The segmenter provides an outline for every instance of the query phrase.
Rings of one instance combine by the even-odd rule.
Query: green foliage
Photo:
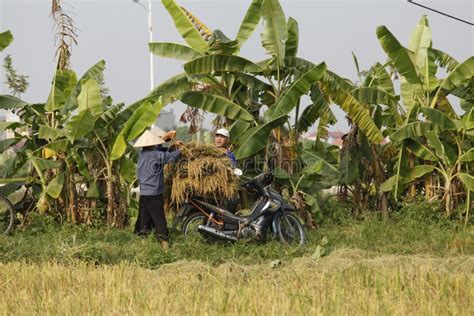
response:
[[[7,47],[8,47],[13,40],[13,36],[11,32],[10,31],[7,31],[0,33],[0,52],[1,52]]]
[[[278,0],[263,0],[261,11],[263,22],[262,45],[270,56],[275,60],[279,67],[283,65],[285,54],[285,44],[287,37],[286,19],[282,8]]]
[[[3,68],[5,69],[6,77],[6,84],[10,89],[12,94],[19,97],[21,94],[25,93],[29,85],[27,80],[28,76],[23,75],[19,75],[13,67],[13,63],[11,55],[7,55],[4,60]],[[0,36],[1,38],[1,33]]]
[[[190,21],[181,7],[173,0],[161,0],[166,9],[172,17],[176,27],[185,41],[189,44],[188,45],[197,51],[203,53],[207,49],[207,45],[206,41],[202,37],[198,30],[196,29],[194,24]]]
[[[66,263],[73,259],[100,264],[116,264],[122,262],[132,262],[145,267],[155,268],[163,264],[181,260],[199,260],[215,264],[231,261],[244,264],[266,263],[278,259],[285,262],[303,255],[312,256],[323,239],[327,239],[332,249],[348,248],[365,250],[372,254],[424,254],[437,256],[460,255],[474,255],[474,246],[469,229],[454,221],[448,221],[432,210],[440,207],[439,203],[430,203],[420,200],[403,202],[399,211],[389,221],[383,221],[377,218],[377,213],[364,213],[356,220],[350,212],[351,206],[337,201],[336,197],[325,197],[321,202],[321,212],[326,216],[316,230],[308,232],[308,242],[301,248],[289,248],[275,240],[263,245],[245,242],[233,243],[208,243],[195,240],[186,240],[176,232],[172,232],[173,245],[169,253],[164,254],[154,236],[138,237],[132,234],[132,228],[122,229],[107,229],[103,227],[92,228],[78,225],[60,225],[48,216],[36,214],[29,216],[30,223],[27,228],[17,230],[10,236],[0,236],[0,262],[5,263],[20,260],[31,262],[40,262],[52,260]]]
[[[236,39],[238,40],[240,46],[242,46],[247,40],[254,31],[261,18],[261,7],[264,0],[252,0],[250,5],[242,22],[238,31]]]

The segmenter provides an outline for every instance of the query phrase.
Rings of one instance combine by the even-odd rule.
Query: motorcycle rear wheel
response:
[[[207,218],[204,214],[200,213],[194,213],[187,217],[183,223],[181,227],[181,232],[186,238],[190,238],[199,239],[203,237],[201,233],[197,230],[199,225],[203,225],[207,222]]]
[[[277,233],[279,237],[281,242],[291,245],[303,245],[305,240],[305,234],[303,226],[298,218],[293,214],[284,214],[279,220],[277,226]]]

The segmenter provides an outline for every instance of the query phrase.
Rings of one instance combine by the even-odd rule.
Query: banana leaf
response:
[[[64,107],[68,97],[73,89],[77,82],[77,78],[75,73],[71,70],[62,70],[58,69],[55,74],[53,79],[53,83],[51,89],[48,99],[45,105],[45,110],[48,112],[53,112],[60,109]]]
[[[337,168],[327,161],[317,153],[313,151],[309,150],[304,150],[301,152],[301,156],[306,165],[304,172],[306,174],[316,174],[320,175],[333,177],[337,176],[338,172]]]
[[[338,181],[343,184],[349,185],[353,184],[356,179],[358,178],[359,174],[359,169],[358,165],[353,162],[352,159],[352,154],[350,151],[346,150],[347,151],[342,152],[338,170],[339,174],[339,179]]]
[[[22,138],[16,137],[15,138],[11,138],[0,140],[0,153],[4,152],[6,150],[12,146],[18,143]]]
[[[436,156],[429,148],[415,140],[411,139],[406,139],[405,142],[405,147],[410,150],[413,154],[420,158],[424,160],[433,161],[439,161],[439,160]]]
[[[28,105],[29,104],[25,102],[16,97],[9,95],[0,95],[0,109],[13,109],[22,108]]]
[[[394,132],[390,136],[391,141],[400,142],[408,138],[413,138],[422,136],[426,136],[426,133],[436,129],[436,125],[432,123],[428,122],[413,122],[407,124]]]
[[[294,19],[291,16],[288,20],[287,27],[287,39],[285,45],[285,57],[296,57],[298,51],[299,41],[299,35],[298,22]]]
[[[100,193],[99,188],[96,182],[91,182],[93,183],[90,183],[86,194],[86,198],[95,199],[99,199],[100,197]]]
[[[9,121],[11,122],[0,122],[0,131],[12,130],[16,130],[15,129],[23,126],[23,124],[18,122],[13,122]]]
[[[389,112],[393,117],[397,125],[401,125],[403,121],[398,111],[397,97],[388,93],[384,90],[374,87],[361,87],[352,91],[352,95],[361,103],[366,104],[380,105],[381,104],[388,106]]]
[[[261,18],[261,9],[263,0],[253,0],[249,7],[243,20],[238,31],[236,39],[238,40],[240,47],[247,41],[256,28]]]
[[[329,103],[321,91],[319,85],[315,84],[311,89],[311,94],[312,104],[305,108],[305,109],[298,120],[296,127],[299,133],[307,131],[315,122],[319,118],[323,116],[325,112],[330,112],[329,116],[333,119],[332,121],[336,122],[336,119],[329,107]]]
[[[38,169],[42,171],[52,169],[56,169],[60,167],[61,165],[61,163],[57,161],[48,159],[41,158],[34,156],[30,156],[30,161],[35,163],[34,164],[38,167]]]
[[[55,152],[66,152],[69,144],[67,139],[59,139],[61,140],[54,141],[50,143],[43,146],[43,148],[54,151]]]
[[[466,152],[462,154],[459,158],[459,161],[464,162],[470,162],[474,161],[474,148],[471,148]]]
[[[267,122],[272,120],[283,115],[290,113],[296,105],[301,96],[309,92],[312,85],[317,81],[321,79],[326,69],[326,63],[321,63],[310,70],[297,79],[292,84],[285,92],[282,97],[277,100],[276,104],[269,108],[265,113],[265,118]]]
[[[79,172],[86,180],[91,181],[92,178],[89,172],[89,170],[85,161],[82,155],[78,152],[76,148],[70,148],[69,153],[72,157],[74,160],[76,164],[76,166]]]
[[[410,39],[408,47],[414,54],[414,60],[416,65],[418,69],[423,70],[426,65],[428,50],[431,46],[432,36],[432,32],[428,24],[428,20],[424,14],[415,28]]]
[[[47,186],[45,190],[46,193],[53,198],[56,199],[58,198],[62,190],[64,182],[64,173],[59,173]]]
[[[270,133],[273,129],[278,127],[284,124],[287,120],[287,116],[283,115],[267,123],[254,127],[250,129],[243,135],[242,135],[240,141],[239,139],[240,146],[235,154],[237,159],[241,159],[249,157],[255,154],[265,148],[268,143],[268,138]]]
[[[261,15],[263,19],[263,31],[261,35],[262,41],[262,45],[270,56],[271,56],[276,60],[278,65],[283,65],[285,54],[285,43],[287,39],[287,32],[286,19],[282,8],[278,0],[263,0]]]
[[[238,119],[230,126],[229,131],[230,137],[229,137],[232,144],[236,144],[239,140],[242,135],[250,128],[251,124],[250,122]]]
[[[168,12],[171,16],[177,29],[181,35],[188,45],[200,53],[204,53],[207,49],[208,46],[206,41],[202,38],[200,33],[195,27],[195,26],[186,15],[179,5],[173,0],[162,0],[162,2]]]
[[[228,99],[215,95],[207,93],[195,91],[190,91],[185,93],[184,93],[181,99],[182,102],[194,108],[202,109],[202,110],[220,115],[230,119],[235,120],[239,119],[247,121],[251,121],[254,119],[252,115],[239,105],[228,100]]]
[[[82,83],[87,81],[87,79],[93,79],[97,82],[100,82],[101,78],[103,78],[103,73],[105,69],[105,60],[101,60],[95,64],[86,71],[83,75],[77,82],[72,90],[69,95],[62,110],[63,115],[70,111],[75,110],[78,106],[78,101],[77,99],[81,91],[82,87]]]
[[[446,130],[454,130],[457,128],[456,123],[447,116],[447,115],[440,111],[432,108],[423,107],[419,109],[426,117],[427,118],[439,127],[441,131]]]
[[[162,97],[162,101],[164,105],[168,104],[180,99],[183,93],[188,91],[192,89],[192,86],[187,77],[185,73],[183,73],[172,77],[159,85],[149,94],[148,98],[152,98],[149,102],[153,102],[158,99],[158,95]]]
[[[471,175],[466,173],[459,173],[458,176],[459,178],[463,183],[469,191],[474,192],[474,176]]]
[[[129,157],[123,156],[120,162],[120,174],[121,178],[130,183],[134,181],[136,177],[136,163],[133,162]]]
[[[435,168],[435,166],[427,165],[417,165],[408,169],[403,173],[402,174],[402,179],[401,179],[403,184],[407,184],[427,174],[432,172]]]
[[[199,57],[185,64],[184,67],[185,72],[189,75],[210,74],[214,72],[240,72],[257,73],[262,71],[261,67],[255,64],[251,61],[238,56],[226,55],[209,55],[207,56]]]
[[[448,162],[447,152],[446,148],[443,143],[440,139],[438,134],[436,132],[432,131],[428,131],[424,134],[427,140],[428,145],[434,149],[437,156],[446,163]]]
[[[64,135],[62,129],[53,128],[45,125],[39,125],[39,129],[38,136],[39,139],[46,139],[52,141],[56,140]]]
[[[95,123],[98,117],[94,116],[89,109],[82,111],[75,115],[70,118],[67,122],[64,128],[66,136],[72,144],[74,141],[84,136],[90,132],[94,129]]]
[[[421,81],[418,75],[415,64],[412,61],[406,48],[402,46],[392,33],[384,26],[379,26],[376,32],[380,43],[382,47],[389,57],[390,57],[399,73],[411,84],[421,84]]]
[[[329,71],[331,70],[326,70],[321,81],[330,89],[333,91],[339,91],[337,90],[348,91],[352,91],[355,87],[349,79],[341,77],[333,72]]]
[[[334,102],[344,110],[354,123],[358,125],[360,129],[364,132],[368,139],[373,143],[380,143],[384,138],[381,132],[373,121],[369,112],[356,98],[349,93],[341,91],[331,95]]]
[[[152,105],[151,103],[145,112],[144,112],[138,118],[130,129],[127,135],[126,140],[128,141],[136,139],[139,136],[148,128],[155,122],[163,106],[160,98],[159,100]]]
[[[445,92],[447,94],[459,87],[474,77],[474,56],[472,56],[466,60],[451,71],[448,75],[443,81],[440,86]]]
[[[187,46],[175,43],[161,42],[155,42],[153,43],[149,43],[149,50],[155,55],[166,58],[170,58],[179,60],[188,61],[192,60],[201,56],[201,54],[193,49]]]
[[[79,112],[88,109],[93,116],[99,116],[103,113],[102,97],[100,91],[100,87],[97,82],[93,79],[89,79],[82,84],[81,91],[78,97],[78,108]]]
[[[440,50],[432,48],[430,48],[430,50],[435,58],[435,62],[441,67],[445,69],[446,69],[447,72],[452,72],[459,64],[459,62],[454,58],[448,54]]]
[[[160,98],[153,106],[147,100],[133,113],[123,126],[113,143],[110,155],[110,160],[116,160],[122,157],[126,150],[127,146],[127,142],[136,138],[144,132],[146,128],[150,127],[156,119],[163,105]]]
[[[364,86],[369,87],[375,87],[383,90],[391,95],[395,95],[395,91],[392,79],[387,71],[384,66],[377,62],[369,71],[364,82]]]

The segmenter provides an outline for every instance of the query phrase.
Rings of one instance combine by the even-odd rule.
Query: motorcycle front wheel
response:
[[[291,245],[303,245],[305,240],[305,234],[303,226],[300,221],[295,215],[291,214],[282,215],[278,222],[277,227],[277,233],[281,241],[282,242]]]

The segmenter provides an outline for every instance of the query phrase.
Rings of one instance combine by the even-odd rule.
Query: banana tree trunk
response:
[[[380,158],[378,154],[374,145],[372,144],[371,149],[373,160],[374,179],[374,183],[376,188],[377,196],[377,208],[382,214],[384,220],[388,220],[388,200],[387,193],[380,190],[380,186],[386,180],[385,173],[383,166],[383,163]]]
[[[433,191],[433,178],[430,174],[425,180],[425,197],[428,201],[429,200],[434,196]],[[427,164],[429,163],[424,163]]]
[[[68,198],[67,217],[72,223],[76,223],[77,219],[77,205],[76,192],[74,174],[74,166],[70,161],[66,160],[67,168],[66,167],[67,176],[66,174],[67,180],[67,192]]]
[[[445,182],[445,197],[444,195],[445,203],[445,207],[446,215],[449,217],[451,215],[453,208],[453,190],[451,181],[448,179],[446,179]]]
[[[107,171],[106,184],[107,209],[107,223],[110,227],[114,226],[114,206],[113,208],[114,202],[113,204],[114,198],[114,184],[113,177],[112,162],[108,162],[106,167]]]
[[[411,183],[409,187],[409,191],[408,193],[410,198],[415,198],[416,196],[416,187],[415,183]],[[410,154],[409,157],[409,168],[413,168],[415,165],[415,158],[413,154]]]

